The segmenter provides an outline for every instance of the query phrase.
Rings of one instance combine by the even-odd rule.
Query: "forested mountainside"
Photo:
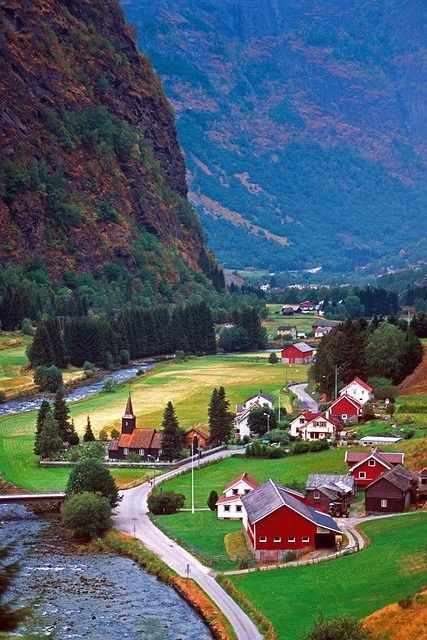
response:
[[[425,204],[425,131],[422,34],[426,5],[419,0],[306,0],[121,0],[130,23],[136,27],[140,48],[148,54],[177,113],[178,134],[186,157],[191,197],[201,215],[210,243],[225,267],[253,266],[277,270],[320,266],[332,270],[347,270],[398,252],[419,239]]]
[[[34,306],[45,308],[53,290],[65,299],[70,290],[83,291],[89,300],[97,294],[100,308],[132,302],[144,304],[188,297],[193,290],[213,291],[211,279],[220,290],[224,281],[212,255],[205,248],[200,222],[188,200],[184,160],[177,141],[173,112],[149,61],[138,52],[131,29],[125,23],[122,9],[116,0],[0,0],[0,297],[4,306],[19,305],[27,310],[19,314],[34,318]]]

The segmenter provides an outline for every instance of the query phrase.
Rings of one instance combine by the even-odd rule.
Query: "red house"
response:
[[[243,523],[246,537],[255,557],[259,560],[279,560],[290,550],[311,549],[335,547],[336,535],[341,535],[341,531],[333,519],[328,515],[304,504],[292,495],[287,488],[274,483],[271,479],[241,498],[244,510]]]
[[[281,354],[282,364],[307,364],[312,361],[313,355],[313,348],[304,342],[300,342],[289,346],[282,350]]]
[[[353,398],[352,398],[345,393],[334,401],[327,411],[327,417],[333,417],[338,419],[345,423],[350,423],[357,422],[362,413],[362,404]]]
[[[351,452],[347,451],[345,455],[345,460],[350,468],[348,473],[354,477],[358,488],[366,487],[383,474],[389,471],[398,464],[403,465],[404,457],[404,453],[385,453],[376,447],[368,453],[362,452]]]
[[[185,431],[185,443],[188,449],[194,448],[195,453],[200,449],[204,449],[208,444],[210,436],[209,435],[208,428],[204,426],[197,426],[191,427]]]

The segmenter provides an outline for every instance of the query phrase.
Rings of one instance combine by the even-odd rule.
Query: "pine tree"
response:
[[[223,443],[228,441],[232,428],[233,416],[229,411],[229,403],[226,398],[224,386],[213,390],[208,410],[210,433],[211,439],[218,444]]]
[[[54,404],[53,417],[57,421],[61,437],[63,442],[73,444],[75,433],[75,431],[70,420],[70,412],[64,398],[64,392],[61,386],[56,393]]]
[[[169,401],[165,409],[162,424],[163,429],[162,442],[162,458],[171,461],[178,457],[182,448],[182,435],[173,405],[170,401]]]
[[[91,442],[95,441],[95,437],[92,430],[91,425],[90,418],[91,417],[87,416],[87,421],[85,431],[83,438],[84,442]]]
[[[33,368],[44,365],[48,366],[54,364],[55,360],[55,354],[49,334],[44,324],[42,322],[37,328],[31,345],[28,351],[28,356]]]
[[[216,503],[218,499],[218,493],[214,490],[212,490],[209,495],[207,502],[209,509],[213,511],[216,510]]]
[[[37,455],[41,455],[39,439],[40,439],[40,435],[43,429],[46,416],[51,410],[50,404],[47,400],[43,400],[39,409],[37,416],[35,437],[34,452]]]
[[[43,458],[47,458],[52,459],[57,457],[63,448],[63,441],[61,437],[58,422],[55,420],[51,410],[45,416],[43,428],[38,438],[39,448],[39,455]]]
[[[50,317],[43,321],[42,321],[50,338],[50,340],[54,354],[54,364],[59,368],[64,368],[67,364],[65,353],[65,347],[63,337],[61,331],[59,319]]]

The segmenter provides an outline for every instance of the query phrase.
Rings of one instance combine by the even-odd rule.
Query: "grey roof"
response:
[[[286,487],[275,483],[270,479],[246,495],[242,497],[242,503],[248,515],[250,521],[254,523],[262,519],[282,506],[287,506],[298,513],[305,518],[319,526],[330,529],[340,534],[341,531],[333,520],[329,515],[322,513],[311,507],[309,507],[288,493]]]
[[[321,486],[317,488],[317,492],[318,491],[322,493],[332,500],[334,500],[342,494],[343,492],[335,488],[329,487],[331,486]]]
[[[293,345],[293,346],[299,350],[299,351],[304,352],[313,351],[313,348],[307,344],[303,342],[299,342]]]
[[[261,390],[259,392],[253,395],[245,401],[245,403],[254,398],[258,396],[259,396],[265,399],[274,404],[274,398]]]
[[[337,326],[342,323],[340,321],[323,319],[322,318],[318,318],[313,322],[312,326],[327,327],[335,327]]]
[[[353,476],[333,474],[309,474],[307,480],[306,487],[307,491],[321,487],[327,487],[333,490],[346,491],[344,492],[354,491],[355,481]]]
[[[276,331],[282,330],[293,331],[291,330],[296,330],[296,326],[280,325],[282,326],[278,326]]]
[[[375,483],[381,480],[386,480],[395,486],[403,491],[407,491],[411,489],[412,484],[418,483],[418,479],[417,475],[400,465],[395,466],[391,470],[384,474],[380,476],[367,487],[367,489]]]

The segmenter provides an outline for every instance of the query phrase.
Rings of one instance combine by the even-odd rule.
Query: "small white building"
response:
[[[236,415],[234,420],[235,434],[241,439],[245,436],[250,436],[250,431],[248,422],[250,411],[255,408],[260,408],[264,407],[270,409],[274,409],[274,400],[272,397],[260,390],[258,394],[250,398],[240,405],[236,405]]]
[[[370,401],[374,399],[373,388],[365,382],[358,377],[355,377],[353,381],[339,391],[339,396],[346,395],[363,405]]]
[[[330,332],[332,331],[333,327],[329,326],[318,326],[315,331],[315,338],[322,338]]]
[[[222,494],[219,498],[216,504],[217,508],[217,515],[218,519],[224,519],[243,520],[244,512],[242,505],[241,497],[248,494],[251,491],[259,486],[259,483],[253,478],[246,473],[236,478],[226,486]]]
[[[331,440],[340,438],[342,425],[339,420],[333,417],[328,417],[323,413],[306,411],[295,419],[291,424],[291,428],[290,432],[292,436],[301,438],[303,440],[309,441],[321,439]]]

